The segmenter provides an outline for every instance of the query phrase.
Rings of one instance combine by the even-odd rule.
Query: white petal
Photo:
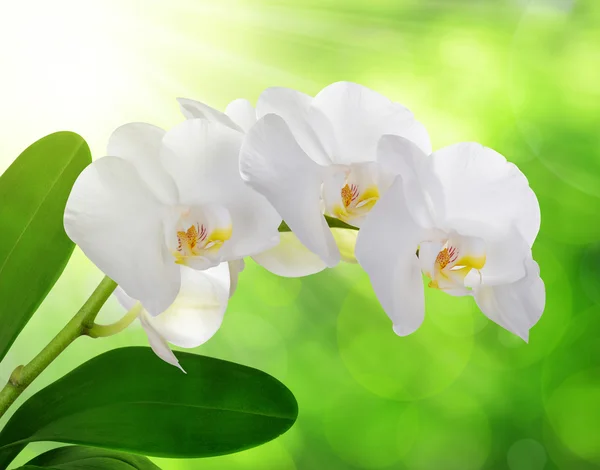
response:
[[[262,253],[252,256],[257,263],[276,275],[287,277],[300,277],[310,275],[321,271],[327,267],[321,258],[304,246],[293,232],[280,232],[280,241],[278,245]]]
[[[71,192],[66,206],[64,223],[67,234],[102,271],[117,282],[129,296],[140,300],[150,312],[157,314],[168,308],[177,295],[180,285],[179,268],[166,248],[163,227],[164,208],[141,179],[134,166],[125,160],[114,157],[104,157],[91,164],[80,174]]]
[[[412,333],[421,325],[424,317],[424,290],[419,263],[416,253],[417,246],[423,235],[423,229],[416,224],[409,211],[404,196],[401,178],[397,178],[390,188],[374,207],[359,232],[356,247],[356,258],[368,274],[379,301],[393,323],[395,332],[402,336]]]
[[[260,119],[246,136],[240,154],[240,169],[242,176],[248,185],[265,196],[304,245],[319,256],[329,267],[334,266],[340,261],[340,254],[332,234],[322,213],[321,202],[321,187],[325,169],[312,161],[300,147],[282,118],[271,113]]]
[[[219,329],[228,303],[230,287],[230,276],[228,263],[223,263],[219,266],[203,271],[199,271],[182,267],[182,284],[181,291],[172,306],[160,315],[146,318],[146,320],[159,335],[170,343],[183,348],[194,348],[208,341]]]
[[[239,153],[243,134],[220,124],[201,119],[190,119],[176,126],[165,135],[161,156],[164,166],[174,178],[179,189],[182,204],[193,205],[215,204],[224,206],[229,212],[232,222],[232,236],[226,243],[228,256],[225,261],[250,256],[268,249],[277,243],[281,218],[265,198],[245,184],[240,175],[239,164]]]
[[[441,223],[465,235],[482,236],[478,233],[470,233],[474,223],[488,226],[490,232],[505,233],[514,225],[529,245],[533,244],[539,230],[540,222],[540,210],[536,196],[530,188],[527,179],[514,164],[510,163],[499,153],[475,143],[463,143],[450,146],[434,153],[431,157],[431,169],[442,185],[443,197],[435,202],[436,208],[444,208]]]
[[[278,228],[281,224],[282,218],[264,196],[247,186],[242,194],[227,204],[233,223],[232,235],[229,241],[230,249],[230,259],[237,259],[260,253],[271,248],[277,244],[279,236]]]
[[[431,201],[441,199],[443,195],[440,182],[435,177],[428,167],[429,163],[428,156],[415,144],[404,137],[391,135],[384,135],[379,142],[377,150],[377,162],[382,168],[382,173],[402,176],[406,200],[410,201],[409,208],[414,217],[422,227],[435,227],[435,208]]]
[[[476,302],[485,315],[497,324],[519,336],[527,342],[530,328],[537,323],[543,312],[545,305],[545,286],[539,275],[539,267],[535,261],[529,258],[526,262],[527,276],[518,281],[510,284],[490,287],[486,286],[475,289],[474,294]]]
[[[178,193],[174,182],[160,162],[160,153],[161,143],[165,133],[163,129],[144,123],[130,123],[117,128],[110,137],[107,148],[107,155],[122,158],[133,164],[143,180],[159,199],[166,203],[175,203],[178,198]]]
[[[321,111],[332,124],[338,146],[338,152],[333,159],[336,163],[348,163],[370,161],[375,161],[377,144],[382,135],[389,134],[403,136],[417,144],[425,154],[431,153],[431,145],[427,133],[422,125],[414,119],[413,115],[408,109],[365,87],[354,83],[344,82],[338,82],[326,87],[314,98],[313,106]]]
[[[348,167],[340,165],[330,165],[325,168],[321,193],[323,205],[327,214],[335,217],[333,212],[336,205],[343,205],[341,191],[343,186],[345,185],[346,175]]]
[[[256,123],[257,119],[256,110],[247,99],[237,99],[228,104],[225,110],[225,114],[231,118],[245,133]]]
[[[188,119],[204,119],[222,124],[234,130],[241,131],[241,129],[228,115],[205,104],[194,100],[183,98],[178,98],[177,100],[183,115]]]
[[[256,109],[257,117],[260,118],[268,114],[275,114],[283,118],[299,145],[309,157],[319,164],[326,165],[331,163],[332,147],[333,129],[327,119],[317,110],[312,110],[311,106],[313,98],[305,94],[292,89],[277,87],[265,89],[258,99]]]
[[[360,228],[363,222],[381,194],[387,190],[393,181],[393,175],[382,171],[380,166],[375,162],[365,162],[347,165],[331,165],[327,167],[329,173],[324,177],[322,195],[327,215],[337,218],[356,227]],[[350,189],[351,200],[344,202],[342,196],[344,189]]]
[[[447,266],[448,269],[464,267],[469,267],[477,269],[482,269],[482,267],[487,261],[486,257],[488,245],[483,239],[476,237],[463,236],[452,231],[449,235],[447,243],[450,250],[454,251],[455,255],[450,261]]]
[[[230,282],[230,292],[229,297],[231,298],[236,291],[239,278],[239,273],[244,270],[245,266],[245,262],[242,258],[238,260],[231,261],[229,262]]]
[[[519,232],[514,228],[504,236],[500,238],[489,236],[485,241],[485,263],[483,267],[479,272],[473,271],[469,273],[465,279],[465,285],[469,287],[475,287],[481,284],[489,285],[497,285],[508,284],[517,281],[526,275],[525,266],[523,260],[531,256],[531,250]]]
[[[434,270],[434,265],[438,255],[443,248],[444,243],[437,241],[426,241],[420,243],[419,248],[419,252],[418,256],[421,269],[424,274],[431,279],[433,279],[435,271]]]
[[[139,317],[141,323],[148,338],[151,348],[157,356],[166,362],[181,369],[185,374],[185,370],[181,366],[178,360],[170,348],[165,339],[161,336],[159,332],[154,329],[150,322],[152,318],[146,311],[142,311]]]

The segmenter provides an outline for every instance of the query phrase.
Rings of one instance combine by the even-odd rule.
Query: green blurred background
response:
[[[174,97],[196,98],[220,108],[239,96],[254,101],[264,88],[275,85],[293,87],[312,95],[331,82],[345,80],[360,82],[409,107],[428,128],[435,148],[459,141],[476,140],[497,150],[523,169],[540,201],[543,225],[534,249],[547,289],[547,306],[540,323],[532,329],[529,346],[489,321],[476,308],[472,299],[448,297],[428,289],[426,321],[419,331],[405,339],[395,336],[360,267],[346,264],[306,279],[280,279],[250,262],[218,334],[197,352],[254,366],[277,377],[293,390],[300,404],[300,417],[292,431],[265,446],[234,455],[193,461],[155,459],[163,469],[368,469],[463,470],[486,469],[535,470],[600,468],[600,0],[305,0],[299,2],[178,0],[0,1],[0,170],[4,170],[25,147],[47,133],[65,129],[76,131],[89,141],[95,158],[102,157],[109,132],[127,121],[148,121],[168,128],[181,120]],[[6,380],[14,366],[30,360],[70,318],[101,279],[101,273],[77,250],[64,274],[0,367],[0,379]],[[22,399],[98,353],[121,345],[147,344],[142,328],[137,325],[110,340],[79,339],[39,378]],[[55,444],[31,444],[15,462],[16,466]],[[107,323],[123,313],[112,299],[100,316]]]

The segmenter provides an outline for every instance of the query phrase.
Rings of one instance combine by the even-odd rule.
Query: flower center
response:
[[[214,266],[220,262],[219,252],[227,240],[231,239],[232,227],[228,211],[220,207],[205,207],[191,209],[187,208],[182,211],[174,228],[175,236],[170,243],[172,253],[175,259],[175,263],[198,269],[204,269]]]
[[[380,192],[387,188],[392,179],[386,177],[377,163],[373,162],[364,162],[344,165],[332,165],[324,179],[321,191],[324,214],[338,219],[359,228],[364,218],[374,206],[380,197]]]
[[[377,186],[371,186],[367,187],[363,190],[356,184],[352,184],[346,183],[341,189],[340,194],[342,204],[334,204],[332,212],[333,216],[347,223],[351,223],[367,215],[379,198],[379,191]]]
[[[473,270],[479,270],[484,267],[486,259],[484,242],[479,238],[454,235],[443,243],[425,242],[420,245],[419,258],[422,270],[431,280],[427,286],[439,289],[455,295],[465,295],[471,292],[465,285],[465,277]]]
[[[203,224],[200,229],[197,224],[189,227],[187,231],[178,231],[177,234],[178,242],[178,246],[177,250],[182,254],[187,253],[193,253],[198,244],[205,240],[207,235],[206,229]]]
[[[348,208],[351,204],[359,195],[358,188],[357,186],[353,184],[351,185],[345,184],[341,191],[341,195],[343,203],[345,208]]]
[[[445,268],[452,262],[456,260],[456,247],[446,247],[441,251],[439,252],[437,256],[435,261],[439,268],[443,270]]]

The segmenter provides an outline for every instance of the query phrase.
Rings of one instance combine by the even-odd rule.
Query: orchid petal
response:
[[[235,292],[237,288],[239,277],[239,273],[243,271],[245,267],[245,262],[242,258],[238,260],[231,261],[229,262],[230,282],[230,292],[229,297],[231,298]]]
[[[280,235],[280,241],[278,245],[262,253],[253,256],[254,261],[269,271],[277,275],[285,277],[300,277],[310,275],[321,271],[327,267],[321,258],[304,246],[293,232],[282,232]]]
[[[320,164],[326,165],[331,163],[331,155],[333,150],[331,140],[333,138],[331,125],[323,115],[317,110],[310,110],[313,98],[305,94],[292,89],[277,87],[265,89],[258,99],[256,110],[258,119],[268,114],[275,114],[279,116],[285,121],[298,144],[311,159]]]
[[[321,187],[324,175],[324,169],[310,159],[297,143],[284,119],[271,113],[260,119],[247,135],[240,153],[240,169],[242,176],[249,186],[265,196],[304,245],[319,256],[329,267],[334,266],[340,261],[340,254],[330,230],[323,215],[321,205]]]
[[[487,231],[498,234],[505,233],[514,226],[530,247],[533,243],[539,230],[540,222],[540,211],[537,199],[530,187],[526,178],[514,164],[507,162],[503,156],[493,150],[476,143],[460,143],[442,149],[431,156],[431,169],[441,184],[442,192],[440,197],[434,195],[434,205],[441,210],[441,224],[462,234],[487,238],[472,227],[487,227]]]
[[[115,157],[104,157],[89,165],[80,175],[74,185],[66,206],[64,223],[67,234],[102,271],[117,282],[129,296],[140,300],[151,313],[157,314],[167,309],[176,297],[180,287],[180,277],[179,268],[173,261],[164,242],[163,219],[165,209],[142,179],[132,164],[123,159]]]
[[[406,108],[399,104],[393,102],[376,92],[358,84],[346,82],[339,82],[328,86],[316,95],[313,102],[313,107],[319,109],[328,119],[331,124],[338,143],[338,152],[333,158],[335,163],[354,163],[375,160],[376,150],[379,139],[386,134],[400,135],[414,142],[428,155],[431,151],[431,145],[426,131],[422,124],[415,120],[413,114]]]
[[[239,99],[232,101],[226,108],[224,113],[245,132],[246,132],[256,123],[257,119],[256,111],[249,101],[244,99]]]
[[[474,297],[479,307],[486,316],[499,325],[517,335],[527,342],[529,338],[529,330],[537,323],[543,312],[545,305],[545,286],[539,275],[539,266],[530,258],[525,262],[527,275],[519,280],[510,284],[494,286],[482,286],[474,289]]]
[[[514,228],[501,237],[495,237],[489,234],[485,242],[485,263],[479,271],[473,271],[469,273],[465,279],[465,285],[473,288],[483,284],[491,286],[514,283],[526,275],[525,265],[523,261],[527,258],[531,257],[531,250],[519,232]]]
[[[393,323],[395,332],[401,336],[411,334],[420,326],[424,318],[424,290],[419,262],[415,253],[423,234],[423,229],[417,225],[411,215],[404,197],[403,181],[398,177],[393,184],[374,207],[359,232],[356,245],[356,258],[368,274],[375,292],[382,306]]]
[[[183,115],[188,119],[205,119],[209,121],[219,123],[228,127],[234,130],[241,131],[241,129],[229,116],[224,113],[201,102],[184,98],[178,98],[177,100]]]
[[[421,226],[431,228],[435,226],[436,215],[432,200],[439,200],[443,197],[440,184],[428,167],[429,158],[415,143],[403,137],[394,135],[384,135],[379,141],[377,149],[377,162],[383,169],[382,173],[402,176],[406,200],[410,201],[409,209],[415,219]]]
[[[147,336],[151,348],[157,356],[167,363],[177,367],[185,373],[186,373],[182,367],[166,341],[155,328],[151,325],[150,320],[152,318],[146,311],[142,311],[139,318],[142,326]]]
[[[419,248],[418,256],[421,269],[424,274],[431,279],[434,279],[435,267],[435,262],[439,253],[443,248],[444,243],[437,241],[425,241],[420,243]]]
[[[228,302],[229,292],[232,287],[229,280],[243,268],[243,260],[235,263],[224,263],[214,268],[204,271],[198,271],[187,268],[182,268],[182,284],[181,291],[172,305],[164,312],[157,316],[152,316],[145,309],[141,312],[139,318],[149,340],[150,346],[157,355],[166,362],[178,367],[185,372],[172,352],[168,343],[185,348],[192,348],[201,345],[213,336],[220,327]],[[115,291],[115,295],[122,306],[128,310],[136,304],[137,300],[127,295],[119,286]],[[235,274],[231,273],[232,265],[235,270]]]
[[[146,321],[168,342],[177,346],[185,348],[194,348],[208,341],[220,328],[228,302],[230,290],[230,275],[228,262],[204,271],[199,271],[183,267],[181,292],[169,309],[157,316],[147,317]]]
[[[107,148],[107,155],[122,158],[133,164],[140,176],[160,201],[171,204],[177,202],[178,194],[174,181],[164,169],[160,161],[160,150],[165,131],[155,126],[144,123],[130,123],[117,128],[110,137]]]

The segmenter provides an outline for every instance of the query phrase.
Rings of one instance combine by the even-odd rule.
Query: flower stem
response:
[[[91,329],[88,330],[87,335],[93,338],[112,336],[122,331],[130,325],[139,315],[142,310],[142,305],[138,302],[117,322],[107,325],[94,324]]]
[[[112,279],[105,277],[78,312],[45,348],[25,366],[18,366],[13,372],[8,382],[0,392],[0,419],[19,396],[46,368],[50,364],[78,337],[86,334],[93,327],[93,323],[100,309],[113,292],[117,285]]]

